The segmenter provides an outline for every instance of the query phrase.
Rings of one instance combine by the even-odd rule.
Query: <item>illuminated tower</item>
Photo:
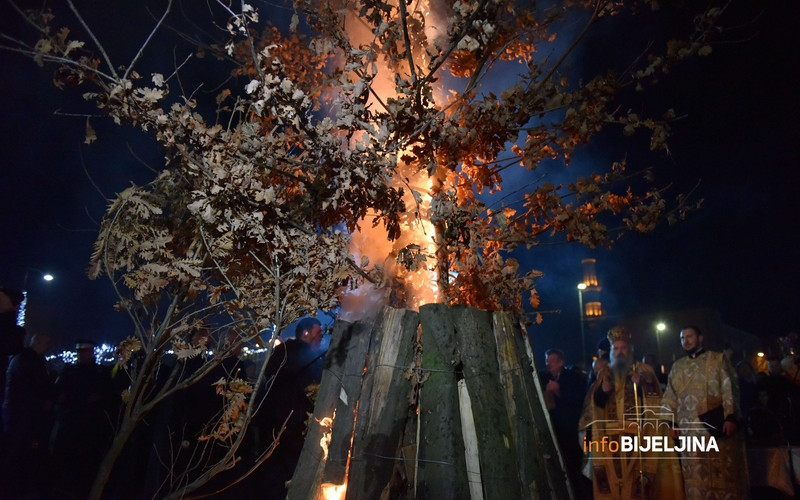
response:
[[[583,320],[591,323],[600,318],[603,314],[602,306],[600,298],[601,287],[596,274],[596,259],[592,258],[586,258],[581,261],[583,269],[583,284],[587,285],[583,292]]]

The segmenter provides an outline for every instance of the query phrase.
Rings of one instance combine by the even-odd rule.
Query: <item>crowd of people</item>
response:
[[[6,302],[2,312],[3,360],[8,364],[4,376],[2,411],[2,436],[0,440],[0,498],[67,498],[86,498],[100,462],[114,434],[113,416],[119,411],[120,393],[115,386],[109,367],[96,363],[94,352],[95,344],[89,340],[76,343],[77,363],[66,365],[59,374],[52,370],[45,356],[53,349],[53,340],[48,334],[35,334],[23,345],[24,330],[14,324],[19,296],[0,289],[0,302]],[[8,342],[10,332],[14,342]]]
[[[746,447],[776,447],[800,444],[800,358],[768,356],[768,373],[757,373],[747,360],[732,360],[730,350],[720,353],[706,350],[700,328],[686,325],[678,336],[685,353],[666,374],[651,353],[637,359],[631,335],[622,327],[613,327],[598,345],[591,369],[586,372],[566,366],[564,352],[556,348],[545,351],[545,369],[539,373],[544,403],[576,499],[671,499],[746,498],[749,494]],[[2,404],[2,435],[0,441],[0,498],[86,498],[119,424],[124,392],[130,382],[123,373],[95,361],[95,343],[85,340],[76,341],[76,361],[55,372],[46,361],[54,340],[46,334],[27,335],[15,322],[23,294],[0,287],[0,400]],[[269,392],[270,400],[261,399],[238,455],[238,470],[224,471],[194,493],[235,498],[265,497],[283,499],[302,448],[307,416],[314,409],[308,390],[320,381],[325,352],[320,346],[322,331],[319,320],[306,318],[298,322],[294,337],[276,347],[266,367],[262,397]],[[159,498],[175,484],[188,484],[204,472],[197,455],[181,453],[187,442],[198,442],[221,410],[214,382],[237,372],[254,381],[251,363],[232,355],[201,380],[155,406],[136,431],[119,460],[121,472],[113,475],[107,497],[116,498]],[[157,384],[178,383],[202,368],[203,358],[164,360]],[[199,328],[190,338],[191,345],[206,346],[208,332]],[[224,447],[209,446],[201,457],[206,463],[224,453]],[[281,431],[280,443],[264,463],[263,455]],[[242,471],[257,465],[258,473],[236,482]],[[164,452],[178,450],[166,468]]]
[[[777,490],[751,488],[748,475],[746,447],[786,447],[800,444],[800,358],[793,354],[780,358],[771,355],[768,360],[769,373],[757,373],[748,360],[731,360],[732,351],[712,352],[704,347],[702,330],[694,325],[680,329],[679,339],[686,354],[674,363],[668,373],[663,373],[654,355],[648,353],[637,362],[631,335],[620,326],[611,329],[597,347],[597,354],[588,373],[565,366],[564,351],[554,348],[545,352],[545,368],[539,375],[544,398],[567,472],[577,498],[612,499],[717,499],[749,498],[765,491],[770,495],[780,495]]]
[[[0,437],[0,499],[87,499],[103,460],[121,423],[123,396],[131,381],[124,369],[99,363],[95,358],[95,342],[80,339],[75,343],[76,361],[56,371],[46,358],[55,345],[50,335],[38,333],[26,337],[25,329],[15,324],[23,294],[0,287],[0,360],[2,367],[2,433]],[[308,388],[320,382],[324,357],[321,323],[315,318],[305,318],[298,322],[293,336],[276,347],[267,365],[257,411],[239,448],[236,470],[223,470],[193,493],[221,498],[283,498],[302,447],[308,412],[314,410]],[[103,498],[162,498],[176,488],[199,479],[227,449],[225,444],[210,439],[207,446],[201,445],[219,419],[222,401],[214,382],[236,374],[253,382],[256,378],[252,363],[235,355],[225,359],[199,381],[162,400],[144,417],[121,452]],[[167,384],[178,384],[202,368],[206,361],[201,355],[179,360],[174,356],[163,359],[156,375],[156,391]],[[192,346],[205,346],[209,333],[200,328],[188,339]],[[265,462],[263,453],[272,447],[276,435],[281,439]],[[256,465],[260,471],[240,481],[241,475]],[[201,453],[195,452],[192,443],[203,446]]]

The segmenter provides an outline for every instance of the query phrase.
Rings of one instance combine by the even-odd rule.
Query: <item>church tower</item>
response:
[[[582,312],[584,321],[592,322],[598,319],[603,315],[603,311],[600,296],[602,289],[597,277],[596,268],[596,259],[592,258],[586,258],[581,261],[583,269],[583,284],[587,286],[583,291],[583,306],[584,310]]]

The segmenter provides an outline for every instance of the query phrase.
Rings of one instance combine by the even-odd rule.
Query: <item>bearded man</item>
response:
[[[630,336],[623,327],[617,326],[608,331],[611,351],[609,367],[600,372],[597,380],[588,392],[580,427],[591,432],[583,442],[583,450],[590,454],[594,500],[619,499],[681,499],[683,494],[679,465],[674,453],[662,450],[670,445],[664,429],[659,427],[661,388],[653,369],[644,363],[635,363]]]
[[[744,434],[741,430],[737,379],[729,362],[721,353],[704,350],[702,333],[697,326],[686,326],[680,332],[681,344],[687,355],[675,362],[670,372],[662,405],[676,415],[676,425],[672,432],[674,438],[680,435],[685,439],[709,440],[713,437],[718,449],[711,450],[689,449],[682,451],[681,458],[686,498],[723,500],[748,498],[748,478],[744,448]]]

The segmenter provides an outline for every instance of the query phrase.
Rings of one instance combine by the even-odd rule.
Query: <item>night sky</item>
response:
[[[551,335],[562,329],[578,330],[577,284],[582,278],[581,257],[597,258],[605,308],[617,315],[653,312],[677,308],[708,307],[718,309],[727,324],[761,336],[785,334],[800,327],[800,291],[796,284],[800,275],[800,205],[796,191],[800,153],[798,75],[795,50],[800,46],[795,22],[800,16],[796,1],[741,1],[732,13],[739,42],[717,46],[712,56],[680,68],[663,81],[655,101],[669,103],[685,118],[675,125],[669,154],[640,159],[655,166],[657,181],[673,185],[671,193],[685,192],[700,183],[694,198],[704,198],[703,208],[678,225],[661,227],[651,235],[626,235],[612,250],[590,250],[572,245],[541,247],[531,251],[523,258],[547,274],[539,283],[543,309],[561,309],[561,316],[549,316],[541,330]],[[0,51],[0,110],[0,157],[2,176],[0,194],[0,285],[21,288],[27,270],[30,297],[28,330],[47,331],[59,337],[65,347],[75,338],[88,337],[99,341],[118,339],[132,331],[126,316],[112,311],[114,296],[108,283],[86,279],[85,270],[107,197],[126,188],[131,180],[141,184],[153,178],[145,164],[159,166],[158,154],[147,138],[137,132],[93,122],[100,139],[92,146],[83,145],[85,120],[68,114],[81,111],[76,91],[56,91],[51,82],[51,69],[41,69],[20,56]],[[576,170],[625,154],[638,160],[638,153],[614,142],[590,146],[575,159]],[[585,63],[626,44],[624,32],[602,33],[582,56]],[[0,26],[5,30],[12,15],[4,2],[0,8]],[[57,280],[43,284],[37,270],[52,272]],[[121,47],[127,36],[113,38]]]
[[[546,340],[539,342],[539,350],[553,343],[569,348],[558,336],[579,330],[579,311],[576,284],[582,280],[581,258],[596,257],[604,309],[612,316],[644,314],[653,315],[679,309],[709,308],[718,310],[725,324],[762,337],[782,336],[800,330],[800,291],[796,284],[800,274],[800,199],[796,193],[800,175],[800,128],[796,123],[800,105],[797,93],[800,77],[793,52],[800,44],[794,21],[800,13],[797,3],[773,1],[734,2],[730,13],[731,40],[742,40],[715,46],[713,54],[680,68],[660,84],[655,102],[670,104],[683,119],[674,124],[669,156],[657,154],[649,159],[659,183],[673,186],[669,193],[687,192],[699,183],[693,199],[704,199],[703,207],[675,226],[661,226],[651,235],[626,234],[612,250],[546,249],[546,253],[554,265],[540,284],[544,309],[562,309],[562,315],[539,328]],[[587,59],[618,44],[625,34],[606,34]],[[620,145],[607,143],[589,147],[586,161],[619,149]]]

